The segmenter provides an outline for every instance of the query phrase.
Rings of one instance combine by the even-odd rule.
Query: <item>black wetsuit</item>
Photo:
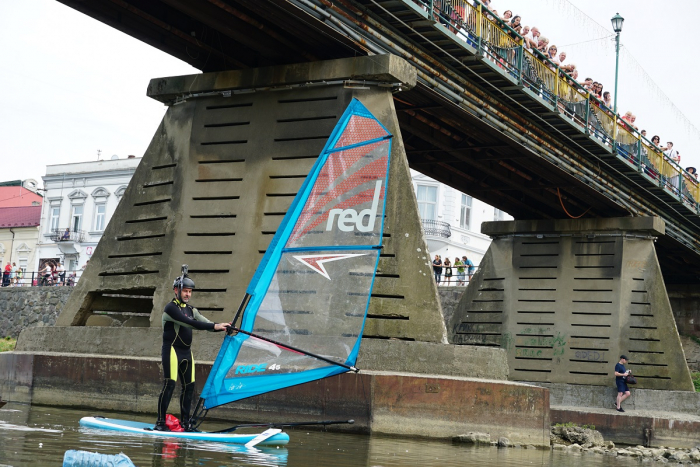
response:
[[[192,334],[193,329],[214,331],[215,324],[200,314],[195,308],[174,298],[165,308],[162,319],[163,327],[162,361],[164,382],[158,404],[158,425],[164,424],[167,411],[177,379],[181,380],[182,390],[180,400],[181,420],[184,425],[189,421],[191,405],[194,393],[195,372],[194,361],[191,350]]]

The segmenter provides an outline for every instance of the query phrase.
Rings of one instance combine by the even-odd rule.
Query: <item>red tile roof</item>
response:
[[[35,201],[41,205],[43,199],[41,196],[21,186],[0,186],[0,208],[9,207],[28,206],[32,206]]]
[[[23,227],[39,226],[41,215],[41,206],[22,206],[20,207],[0,207],[0,228]]]

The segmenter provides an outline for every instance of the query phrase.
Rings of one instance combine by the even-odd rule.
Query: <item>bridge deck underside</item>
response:
[[[700,263],[700,218],[620,157],[613,154],[610,147],[592,138],[575,121],[565,119],[532,91],[515,84],[513,78],[488,60],[484,60],[467,41],[456,41],[448,29],[425,18],[420,8],[408,1],[340,0],[332,3],[325,0],[275,0],[251,2],[242,0],[94,0],[90,2],[75,0],[58,0],[65,4],[189,63],[202,71],[249,68],[337,58],[372,53],[366,39],[348,33],[348,24],[370,18],[390,37],[395,37],[420,59],[425,60],[438,71],[429,76],[447,75],[458,76],[497,113],[504,123],[515,122],[514,127],[542,137],[543,147],[572,154],[580,160],[567,168],[542,156],[518,139],[517,131],[506,133],[475,111],[470,111],[420,79],[417,88],[394,95],[410,167],[512,214],[516,219],[563,218],[568,216],[605,217],[662,213],[689,233],[691,240],[679,241],[678,237],[666,236],[656,244],[666,282],[691,282],[697,280]],[[641,203],[653,204],[656,210],[631,212],[610,193],[604,194],[583,176],[576,176],[576,166],[586,165],[598,171],[600,179],[609,185],[623,180],[627,192],[620,195],[630,197]],[[342,26],[326,14],[331,8],[342,9],[348,21]]]

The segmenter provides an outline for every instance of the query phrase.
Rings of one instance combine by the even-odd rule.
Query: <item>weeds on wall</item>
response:
[[[3,339],[0,339],[0,352],[11,351],[15,349],[16,343],[16,339],[14,339],[8,336]]]

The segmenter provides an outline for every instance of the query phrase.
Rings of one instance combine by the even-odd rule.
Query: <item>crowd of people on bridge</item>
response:
[[[622,117],[615,116],[613,110],[613,97],[609,91],[604,91],[604,84],[589,77],[579,82],[579,70],[575,63],[569,61],[566,51],[559,51],[556,45],[541,33],[539,27],[526,25],[521,16],[507,9],[501,13],[494,7],[491,0],[472,0],[475,8],[482,6],[482,11],[488,11],[487,17],[501,26],[505,33],[517,40],[522,39],[523,46],[542,62],[545,66],[558,73],[572,85],[578,84],[579,92],[589,94],[594,98],[590,101],[612,118],[617,118],[618,125],[632,133],[636,133],[646,138],[646,130],[640,130],[636,124],[636,115],[630,111],[626,112]],[[468,8],[463,5],[468,0],[433,0],[432,4],[441,21],[446,23],[453,29],[449,23],[467,23]],[[665,146],[661,144],[659,136],[653,136],[650,142],[663,154],[666,159],[680,165],[681,160],[679,151],[674,148],[673,142],[668,141]],[[686,172],[697,179],[697,170],[693,167],[686,167]],[[425,8],[426,0],[413,0]]]

